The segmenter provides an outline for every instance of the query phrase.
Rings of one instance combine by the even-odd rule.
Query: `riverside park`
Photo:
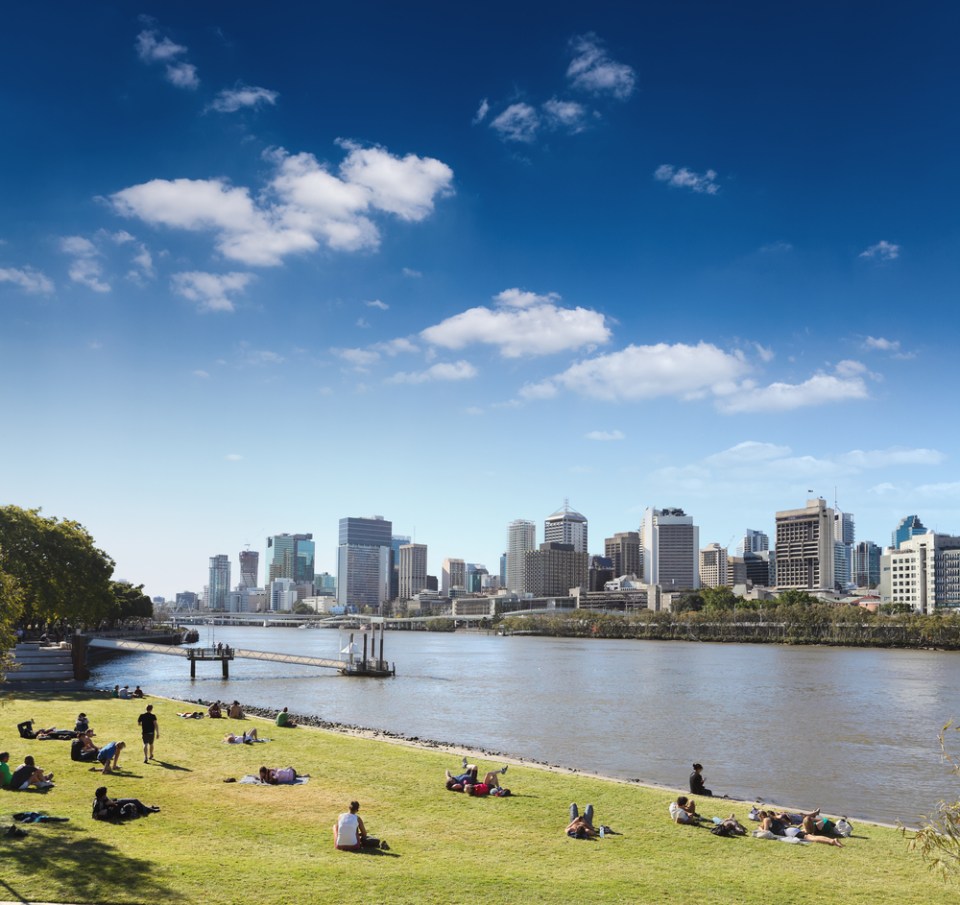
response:
[[[182,719],[177,712],[205,708],[167,699],[121,700],[96,692],[10,692],[0,698],[0,750],[8,750],[13,769],[30,753],[43,770],[54,773],[55,787],[46,792],[2,792],[0,822],[5,830],[15,812],[38,811],[68,821],[26,824],[26,838],[1,837],[0,900],[24,903],[331,903],[349,900],[376,903],[666,902],[761,903],[924,903],[946,900],[957,893],[910,850],[900,829],[857,821],[844,847],[784,844],[750,837],[723,839],[702,828],[672,824],[666,808],[678,792],[512,760],[502,783],[513,790],[509,798],[475,798],[446,791],[444,769],[457,770],[466,751],[304,727],[284,731],[265,719]],[[88,763],[71,761],[69,742],[19,739],[15,725],[31,718],[37,727],[72,727],[79,712],[86,713],[101,745],[113,740],[127,741],[116,775],[104,776]],[[333,848],[331,826],[353,798],[359,801],[368,832],[389,842],[389,850],[361,854]],[[90,806],[99,784],[114,798],[131,797],[161,808],[159,813],[120,823],[93,821]],[[616,831],[602,840],[577,840],[564,834],[570,803],[594,804],[597,820]],[[310,780],[297,786],[264,786],[233,782],[261,767],[293,766]],[[161,726],[153,761],[144,764],[137,717],[152,702]],[[734,815],[749,828],[749,802],[703,798],[697,808],[705,817]],[[225,734],[255,727],[266,742],[250,745],[225,744]],[[481,773],[502,765],[476,754]]]

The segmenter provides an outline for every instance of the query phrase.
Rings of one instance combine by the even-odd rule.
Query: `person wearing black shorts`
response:
[[[138,717],[138,723],[141,727],[144,753],[144,763],[148,763],[148,759],[153,759],[154,755],[154,744],[155,738],[159,737],[159,730],[157,717],[153,712],[153,704],[148,704],[145,712]]]

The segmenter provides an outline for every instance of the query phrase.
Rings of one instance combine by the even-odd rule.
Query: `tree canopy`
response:
[[[79,522],[42,516],[39,509],[28,510],[11,505],[0,507],[0,570],[14,583],[8,588],[5,582],[0,591],[4,596],[4,614],[6,618],[6,598],[15,596],[20,607],[19,616],[25,621],[55,621],[63,619],[75,622],[94,623],[106,618],[115,618],[117,601],[110,584],[115,562],[95,545],[93,539]]]

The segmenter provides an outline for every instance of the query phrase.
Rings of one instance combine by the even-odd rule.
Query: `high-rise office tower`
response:
[[[658,585],[665,591],[693,590],[699,587],[699,527],[693,524],[693,519],[678,508],[657,509],[649,506],[644,513],[642,541],[643,579],[646,584]]]
[[[506,588],[513,593],[521,594],[525,592],[524,579],[524,553],[536,549],[536,526],[534,522],[521,519],[511,521],[508,527],[508,535],[506,557]]]
[[[463,559],[453,558],[448,558],[443,561],[440,591],[445,596],[449,595],[450,589],[454,587],[466,588],[466,564]]]
[[[259,552],[246,549],[239,553],[241,580],[242,586],[248,588],[254,588],[258,586],[258,574]]]
[[[574,550],[573,545],[556,542],[545,542],[536,550],[524,552],[524,590],[535,597],[548,596],[567,596],[572,588],[581,587],[586,588],[588,583],[589,557],[587,553]]]
[[[427,588],[427,546],[423,544],[405,544],[400,547],[399,570],[399,586],[398,599],[403,600],[408,600],[421,591]]]
[[[367,607],[378,610],[390,597],[392,523],[380,516],[370,518],[350,517],[340,519],[339,528],[337,591],[338,604],[360,608]]]
[[[396,600],[399,596],[399,577],[400,547],[406,544],[411,543],[412,539],[410,536],[404,536],[393,534],[391,538],[390,571],[390,587],[388,600]]]
[[[570,508],[569,503],[566,499],[563,508],[547,517],[544,524],[544,541],[565,544],[571,544],[576,552],[583,553],[589,553],[588,540],[588,523],[586,517]]]
[[[781,588],[794,588],[810,590],[834,589],[834,510],[828,507],[822,498],[807,500],[806,508],[776,512],[776,587]]]
[[[702,587],[722,587],[731,585],[728,575],[728,559],[727,550],[718,543],[712,543],[699,551],[699,562],[700,582]]]
[[[930,614],[942,609],[949,609],[955,612],[960,608],[960,537],[927,532],[915,534],[881,556],[881,597],[886,602],[908,605],[917,611]]]
[[[853,574],[853,552],[855,540],[855,522],[852,514],[835,509],[834,514],[834,586],[839,589],[845,589],[854,587]]]
[[[220,554],[209,558],[209,577],[208,590],[209,594],[208,605],[211,610],[222,611],[228,609],[228,599],[230,588],[231,567],[228,555]]]
[[[862,541],[854,546],[853,559],[853,580],[858,588],[875,588],[879,585],[880,577],[881,548],[876,544],[870,541]]]
[[[758,553],[769,549],[769,537],[765,532],[753,529],[746,529],[745,533],[738,543],[736,550],[738,555],[742,555],[746,553]]]
[[[267,584],[277,578],[289,578],[296,584],[312,583],[314,575],[315,545],[312,534],[294,534],[285,533],[268,537],[266,544],[266,564],[265,583]]]
[[[896,528],[892,533],[892,547],[895,551],[903,541],[908,540],[914,536],[920,534],[926,534],[927,530],[916,515],[910,515],[901,519]]]
[[[604,555],[612,560],[614,577],[618,577],[626,575],[642,576],[642,562],[641,541],[639,532],[617,532],[613,537],[604,539]]]

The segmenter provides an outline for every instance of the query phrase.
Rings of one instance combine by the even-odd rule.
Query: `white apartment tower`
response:
[[[731,584],[728,577],[728,557],[727,550],[718,543],[713,543],[700,550],[699,559],[700,583],[702,587],[725,587]]]
[[[667,591],[691,590],[699,587],[699,529],[681,508],[658,509],[649,507],[645,511],[641,534],[643,578],[645,584],[658,586]]]
[[[521,594],[525,593],[524,568],[524,553],[536,549],[536,526],[534,522],[521,519],[511,521],[508,527],[508,538],[506,556],[506,585],[508,590],[514,593]]]
[[[834,590],[834,565],[835,559],[834,536],[835,513],[822,498],[808,500],[805,508],[776,512],[776,586],[781,589],[792,588],[811,590]]]
[[[577,553],[588,553],[588,522],[586,517],[570,508],[568,500],[565,500],[563,508],[548,516],[544,524],[544,543],[553,543],[571,544]]]

